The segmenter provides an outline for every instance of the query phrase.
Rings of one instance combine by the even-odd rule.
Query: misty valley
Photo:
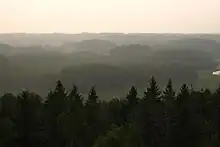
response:
[[[215,89],[219,83],[219,77],[211,74],[218,70],[220,53],[220,35],[207,35],[161,34],[106,34],[102,34],[74,34],[70,35],[60,34],[0,34],[0,93],[10,92],[17,93],[23,89],[27,89],[45,96],[51,88],[53,88],[56,81],[60,80],[68,89],[72,88],[73,83],[78,86],[82,93],[86,94],[91,86],[95,86],[99,92],[103,99],[110,99],[114,96],[123,96],[132,85],[134,85],[144,92],[149,77],[155,76],[160,86],[164,87],[168,79],[172,78],[175,89],[178,89],[182,83],[192,84],[194,88],[206,87],[211,89]]]
[[[99,34],[84,33],[80,34],[0,34],[0,146],[5,147],[121,147],[218,147],[220,143],[220,85],[220,39],[220,35],[216,34],[143,34],[101,33]]]

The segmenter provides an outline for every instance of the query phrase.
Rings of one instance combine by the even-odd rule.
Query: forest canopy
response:
[[[213,92],[208,89],[194,90],[192,85],[183,84],[178,92],[174,91],[171,79],[169,79],[164,89],[160,88],[153,76],[146,85],[146,89],[142,95],[135,86],[131,86],[127,93],[124,97],[116,97],[107,101],[103,101],[95,87],[91,87],[87,96],[83,96],[77,86],[73,85],[70,91],[66,90],[61,81],[57,81],[55,88],[50,90],[45,98],[35,93],[25,90],[15,95],[6,92],[0,99],[0,145],[6,147],[11,147],[15,146],[22,147],[61,147],[65,146],[72,147],[137,147],[141,146],[160,147],[169,146],[193,147],[210,146],[215,147],[219,146],[220,140],[219,120],[220,113],[219,109],[220,101],[220,87]]]

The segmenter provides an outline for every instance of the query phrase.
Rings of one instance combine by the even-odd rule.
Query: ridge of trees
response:
[[[50,90],[46,98],[43,98],[37,94],[27,91],[22,91],[16,96],[9,93],[4,94],[0,99],[0,146],[9,147],[17,146],[18,147],[111,147],[113,146],[118,147],[174,147],[205,147],[207,146],[214,147],[220,146],[220,87],[213,93],[207,89],[195,90],[190,86],[183,84],[178,93],[173,90],[172,82],[170,78],[166,86],[162,91],[153,76],[142,98],[140,96],[136,87],[132,86],[124,99],[116,97],[109,101],[101,101],[94,86],[90,90],[87,98],[83,98],[75,84],[69,93],[60,81],[58,81],[54,90]]]

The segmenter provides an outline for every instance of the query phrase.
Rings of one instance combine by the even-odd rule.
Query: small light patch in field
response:
[[[216,76],[220,75],[220,71],[216,71],[211,74],[216,75],[218,75]]]

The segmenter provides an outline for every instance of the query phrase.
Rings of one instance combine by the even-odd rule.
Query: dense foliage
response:
[[[102,147],[195,147],[216,147],[220,145],[220,87],[214,93],[207,89],[202,89],[199,91],[194,90],[193,87],[183,84],[179,92],[174,92],[171,78],[168,82],[166,87],[162,90],[158,85],[154,77],[152,77],[146,90],[142,97],[135,86],[132,86],[124,99],[116,97],[108,101],[101,101],[94,86],[90,90],[87,97],[83,97],[75,84],[71,91],[67,91],[64,87],[62,83],[58,81],[54,90],[50,90],[46,98],[44,98],[34,93],[27,91],[23,91],[16,96],[9,93],[4,94],[0,100],[0,146],[5,147]]]

